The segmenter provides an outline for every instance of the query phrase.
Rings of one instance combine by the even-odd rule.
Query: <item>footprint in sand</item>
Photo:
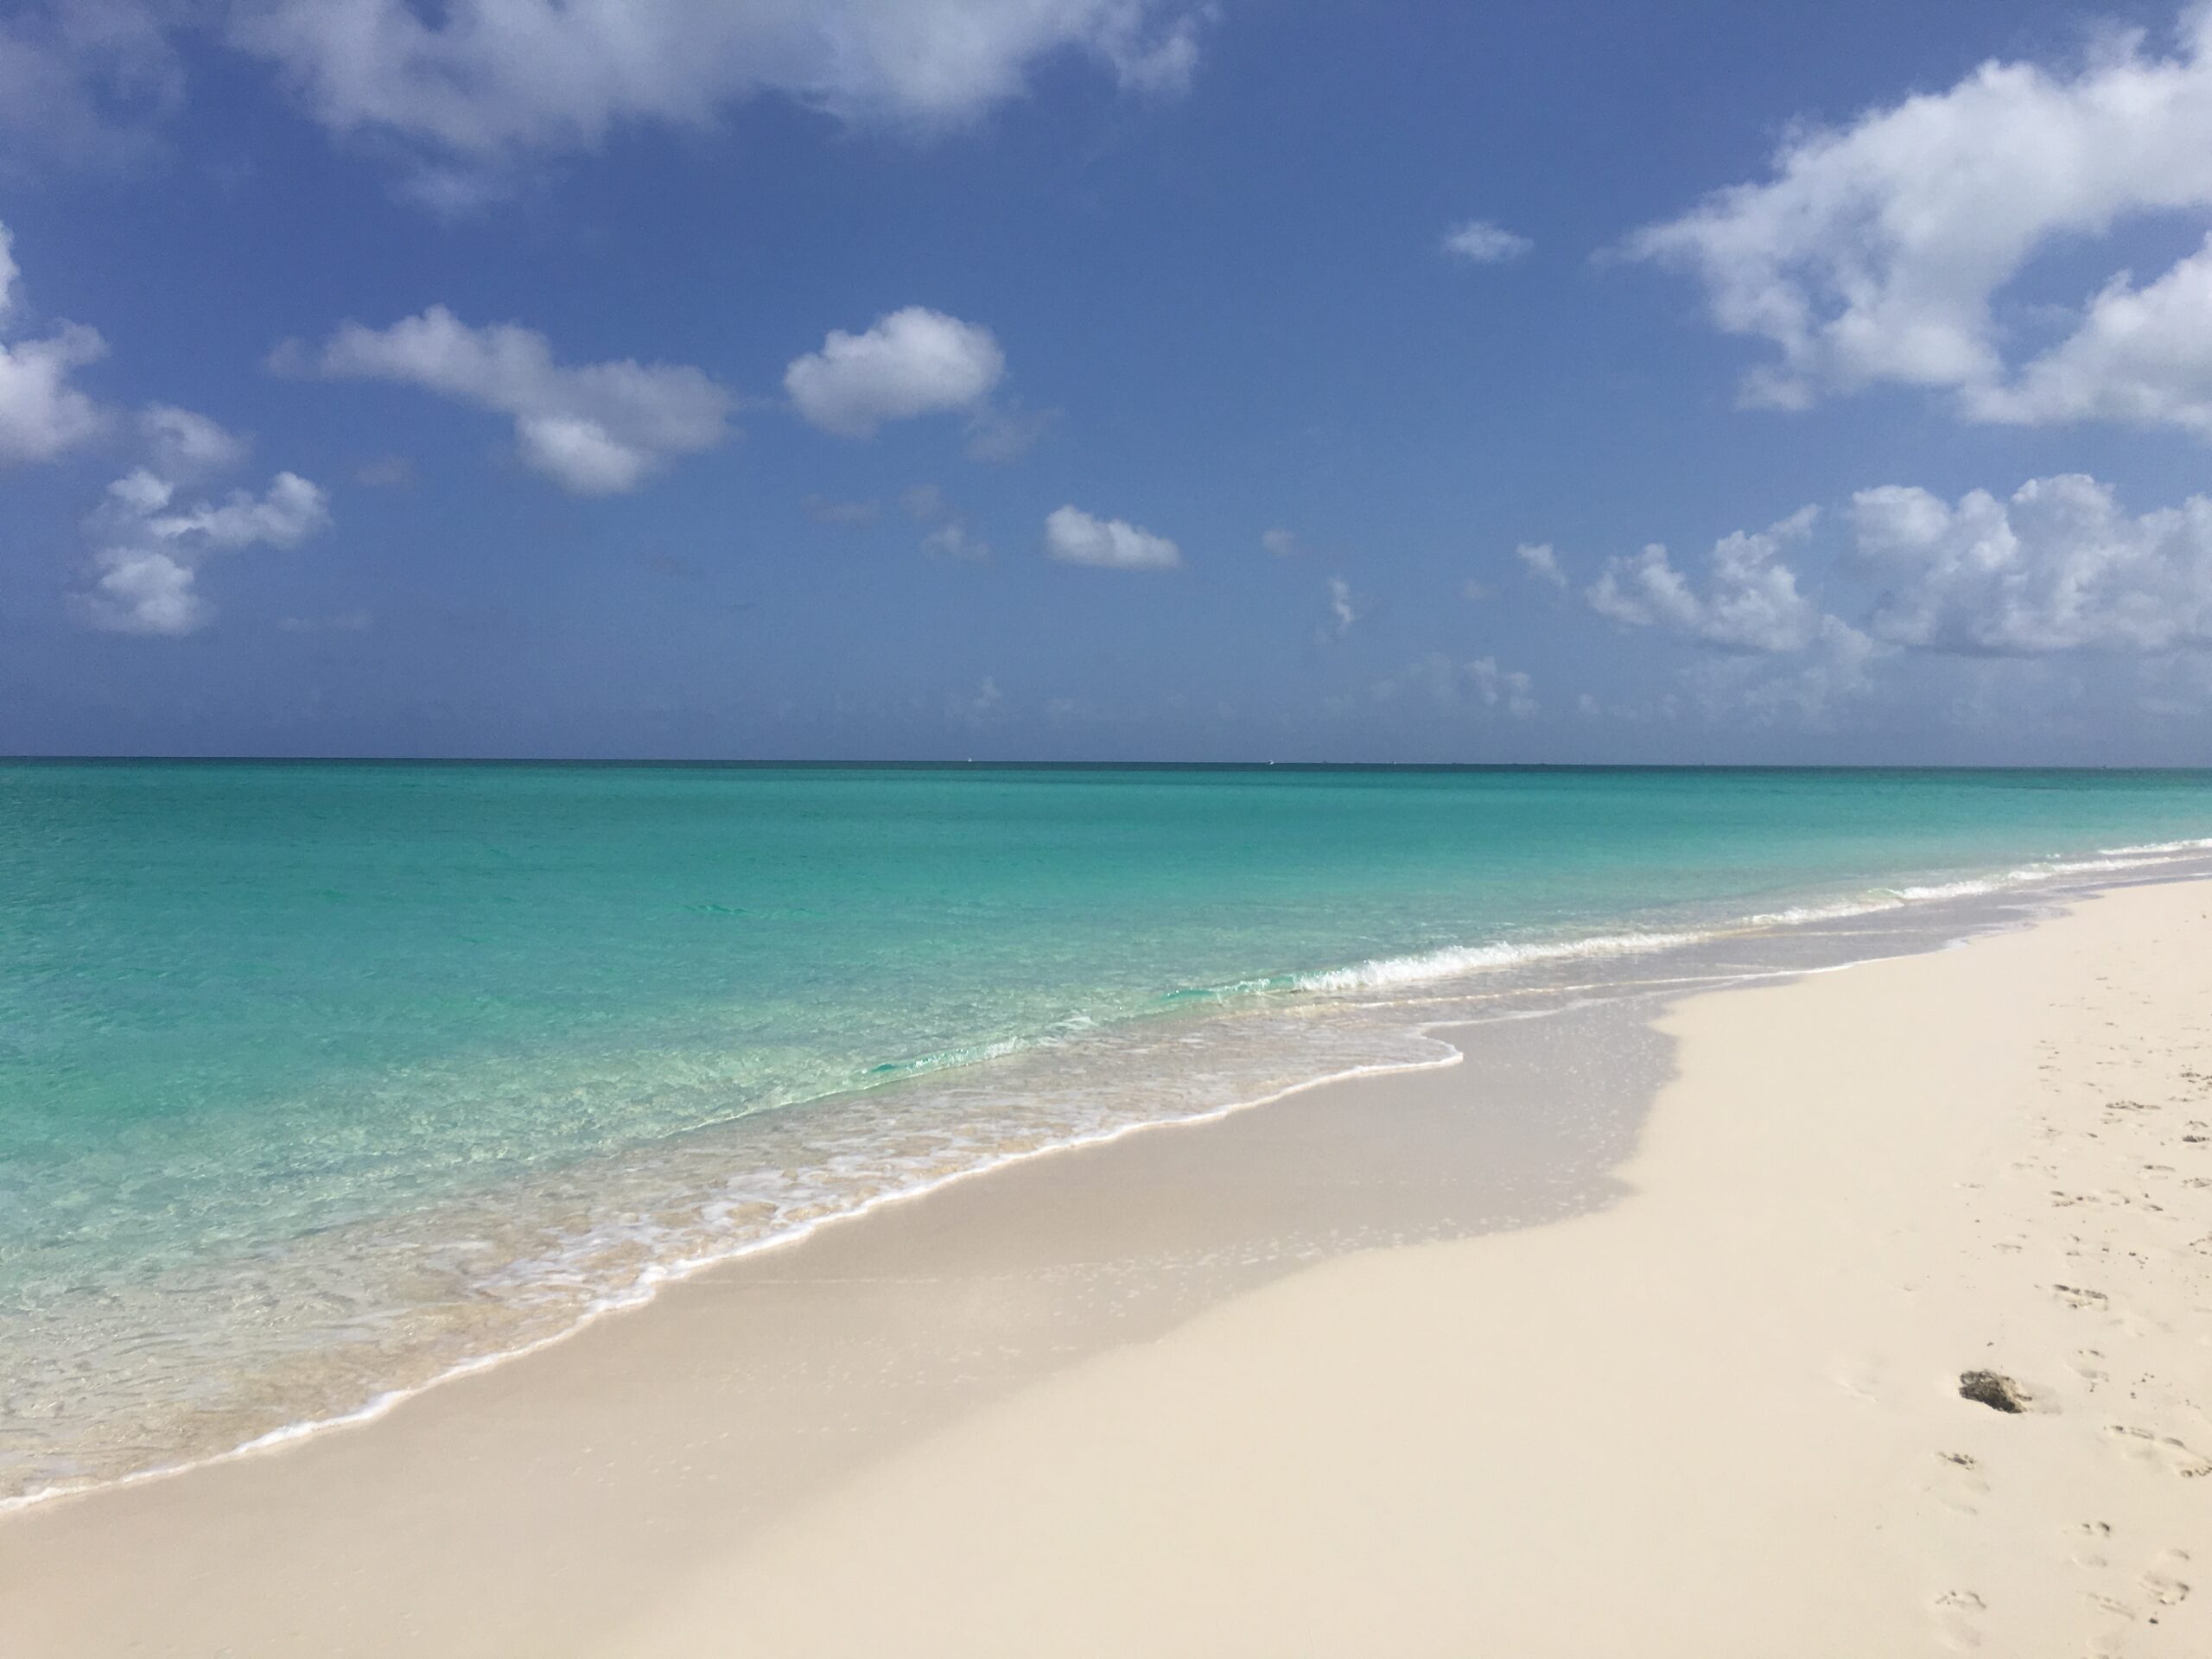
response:
[[[1939,1635],[1946,1645],[1956,1650],[1979,1649],[1983,1641],[1978,1621],[1987,1607],[1982,1597],[1969,1590],[1954,1590],[1942,1592],[1933,1599],[1934,1618]]]
[[[2155,1434],[2150,1431],[2118,1425],[2107,1427],[2105,1432],[2111,1443],[2129,1460],[2159,1468],[2185,1478],[2198,1478],[2212,1474],[2212,1462],[2177,1440]]]
[[[1845,1363],[1839,1370],[1834,1379],[1840,1389],[1854,1398],[1871,1402],[1880,1398],[1885,1377],[1883,1366],[1871,1360],[1854,1360]]]
[[[2108,1595],[2092,1593],[2086,1598],[2090,1606],[2113,1621],[2090,1637],[2087,1650],[2091,1659],[2119,1659],[2126,1651],[2127,1630],[2136,1620],[2135,1611],[2125,1604]]]
[[[2104,1553],[2112,1535],[2112,1529],[2107,1522],[2092,1521],[2081,1522],[2072,1532],[2076,1541],[2072,1558],[2075,1565],[2090,1569],[2102,1569],[2109,1565],[2109,1557]]]
[[[2053,1283],[2052,1288],[2058,1299],[2068,1306],[2079,1309],[2087,1308],[2101,1309],[2108,1305],[2108,1299],[2103,1293],[2092,1289]]]
[[[2188,1598],[2191,1587],[2189,1582],[2178,1576],[2179,1572],[2186,1567],[2190,1560],[2188,1552],[2179,1549],[2162,1551],[2138,1580],[2147,1594],[2160,1605],[2170,1606],[2177,1605]]]
[[[1956,1512],[1969,1515],[1980,1513],[1979,1499],[1989,1494],[1990,1487],[1974,1457],[1961,1452],[1938,1452],[1937,1456],[1942,1466],[1936,1484],[1929,1489],[1942,1504]]]

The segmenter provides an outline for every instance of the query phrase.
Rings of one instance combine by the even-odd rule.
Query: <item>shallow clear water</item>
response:
[[[1026,1151],[1237,1103],[1337,1071],[1439,1058],[1408,999],[1569,951],[1603,962],[1656,938],[1818,906],[1897,903],[1879,890],[2050,878],[2052,861],[2212,836],[2212,776],[2196,773],[707,768],[623,766],[27,764],[0,766],[0,1498],[203,1456],[553,1333],[670,1270]]]

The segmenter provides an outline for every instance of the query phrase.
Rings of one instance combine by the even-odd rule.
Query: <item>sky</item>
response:
[[[774,759],[2212,765],[2212,7],[1879,0],[1821,8],[1751,0],[1554,0],[1540,7],[1336,0],[17,0],[0,35],[0,753]]]

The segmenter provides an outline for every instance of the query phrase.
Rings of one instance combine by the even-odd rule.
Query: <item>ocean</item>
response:
[[[1436,1027],[1474,1016],[1516,976],[1572,969],[1579,995],[1671,949],[1732,935],[1812,936],[1848,917],[1924,913],[1941,932],[1964,899],[2040,903],[2075,886],[2202,867],[2212,844],[2212,774],[2174,772],[786,766],[22,762],[0,765],[0,1503],[173,1467],[377,1409],[416,1387],[552,1338],[695,1268],[1016,1157],[1254,1103],[1333,1075],[1455,1058]]]

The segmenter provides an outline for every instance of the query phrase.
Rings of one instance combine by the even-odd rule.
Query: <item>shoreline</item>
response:
[[[1494,989],[1490,976],[1531,973],[1583,961],[1621,964],[1647,957],[1669,957],[1737,938],[1796,932],[1809,938],[1828,925],[1899,921],[1986,901],[2005,913],[1970,918],[1961,925],[1967,934],[2013,924],[2015,906],[2063,902],[2081,893],[2147,880],[2184,879],[2180,869],[2212,854],[2212,837],[2105,847],[1948,880],[1863,887],[1849,897],[1788,905],[1690,926],[1625,932],[1603,927],[1570,937],[1440,949],[1224,988],[1213,987],[1208,995],[1271,988],[1317,995],[1445,995],[1456,981],[1473,1004]],[[646,1264],[631,1281],[598,1293],[556,1328],[444,1363],[426,1375],[386,1385],[359,1403],[277,1423],[215,1449],[189,1451],[181,1459],[0,1497],[0,1517],[151,1480],[161,1480],[377,1421],[414,1398],[488,1369],[519,1361],[571,1338],[609,1316],[647,1306],[667,1287],[730,1263],[798,1243],[833,1222],[860,1221],[886,1205],[925,1198],[955,1183],[1003,1171],[1050,1154],[1082,1152],[1141,1129],[1196,1127],[1336,1083],[1459,1064],[1461,1055],[1451,1052],[1432,1059],[1376,1059],[1263,1088],[1261,1091],[1175,1115],[1124,1119],[928,1174],[914,1185],[868,1192],[846,1209],[804,1217],[769,1232]],[[1399,1038],[1423,1044],[1460,1019],[1408,1016],[1394,1020]],[[891,1089],[942,1081],[934,1071],[889,1083]],[[826,1097],[827,1103],[867,1100],[876,1091]],[[1044,1049],[1007,1058],[1047,1059]],[[1734,983],[1759,976],[1723,975]],[[1223,1019],[1258,1009],[1224,1010]]]
[[[607,1653],[677,1652],[739,1615],[761,1650],[836,1654],[1437,1654],[1726,1656],[2001,1653],[2012,1659],[2195,1659],[2212,1644],[2212,882],[2108,893],[2033,928],[1833,975],[1683,1001],[1660,1020],[1680,1059],[1620,1177],[1623,1201],[1554,1225],[1339,1258],[1216,1307],[1157,1344],[1100,1356],[865,1471],[627,1625]]]
[[[0,1517],[0,1623],[49,1633],[54,1653],[112,1651],[125,1628],[166,1630],[188,1651],[287,1652],[239,1603],[268,1567],[290,1585],[289,1612],[341,1651],[380,1652],[404,1638],[431,1652],[616,1651],[633,1621],[680,1618],[715,1573],[819,1529],[823,1506],[1096,1370],[1175,1351],[1226,1316],[1357,1264],[1544,1238],[1649,1201],[1619,1204],[1624,1160],[1651,1129],[1640,1108],[1666,1073],[1665,1043],[1610,1052],[1609,1100],[1539,1146],[1516,1145],[1510,1112],[1487,1115],[1496,1145],[1468,1142],[1464,1083],[1556,1103],[1564,1062],[1647,1024],[1648,1005],[1628,1001],[1470,1029],[1499,1046],[1480,1078],[1463,1065],[1321,1084],[1264,1113],[1238,1113],[1177,1136],[1141,1136],[1005,1167],[755,1258],[752,1274],[720,1263],[620,1320],[601,1320],[551,1349],[416,1395],[378,1421],[134,1485],[80,1493]],[[698,1456],[748,1408],[774,1418],[770,1433],[724,1471],[766,1482],[733,1512],[726,1492],[668,1477],[677,1452]],[[570,1606],[525,1642],[509,1640],[544,1592],[546,1539],[575,1571],[635,1557],[584,1616]],[[1937,953],[1821,976],[1825,984],[1939,961],[1948,965],[2069,924],[2063,918]],[[639,1555],[634,1535],[562,1514],[611,1480],[625,1489],[618,1510],[646,1535],[690,1532]],[[414,1618],[408,1638],[385,1607],[365,1625],[332,1623],[332,1575],[341,1585],[371,1584]],[[1421,1216],[1436,1154],[1445,1149],[1503,1160]],[[923,1311],[970,1319],[946,1370],[912,1325]],[[629,1437],[631,1474],[575,1456],[613,1432]],[[1011,1335],[1030,1343],[1032,1362],[992,1374],[979,1352]],[[1138,1192],[1163,1211],[1152,1238],[1128,1238],[1128,1197]],[[459,1504],[423,1541],[393,1536],[394,1518]],[[520,1548],[512,1507],[523,1491],[555,1513],[527,1528],[542,1547]],[[2081,901],[2084,912],[2126,898],[2205,893],[2203,883],[2166,883]],[[1667,990],[1667,1022],[1737,999]],[[681,1388],[668,1380],[705,1362],[726,1386]],[[784,1319],[765,1352],[741,1309]],[[1505,1165],[1518,1157],[1523,1192],[1494,1204]],[[108,1643],[69,1622],[98,1599]],[[1330,1241],[1310,1216],[1333,1205],[1348,1218]],[[868,1361],[907,1376],[854,1388]],[[1268,1240],[1242,1281],[1221,1264]],[[1365,1211],[1351,1194],[1363,1180],[1387,1187]],[[1788,993],[1802,971],[1743,997]],[[1113,1304],[1150,1296],[1147,1312],[1115,1313]],[[1378,1134],[1403,1139],[1374,1155]]]
[[[318,1435],[359,1429],[378,1422],[400,1407],[444,1385],[530,1357],[584,1334],[605,1319],[647,1309],[661,1291],[761,1255],[800,1246],[824,1228],[860,1222],[891,1206],[923,1201],[952,1187],[1049,1158],[1091,1151],[1149,1131],[1199,1128],[1313,1090],[1380,1077],[1442,1070],[1463,1065],[1465,1054],[1456,1052],[1433,1060],[1376,1065],[1294,1083],[1276,1091],[1186,1116],[1128,1122],[1084,1138],[1052,1144],[940,1176],[921,1185],[877,1194],[853,1208],[803,1223],[791,1230],[741,1244],[726,1253],[658,1267],[648,1281],[620,1295],[600,1299],[572,1324],[522,1346],[465,1360],[422,1382],[390,1390],[353,1411],[283,1426],[240,1445],[174,1465],[160,1465],[81,1485],[57,1487],[0,1498],[0,1517],[59,1502],[92,1499],[111,1491],[181,1477],[238,1459],[259,1457]]]

